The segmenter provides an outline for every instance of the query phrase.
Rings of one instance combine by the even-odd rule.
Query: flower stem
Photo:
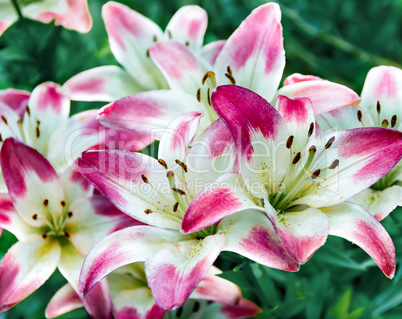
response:
[[[22,12],[19,5],[17,0],[11,0],[11,2],[15,9],[18,15],[19,19],[19,20],[23,20],[24,19],[24,15],[23,17]]]

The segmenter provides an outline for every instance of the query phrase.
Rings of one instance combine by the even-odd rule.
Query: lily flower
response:
[[[122,65],[123,69],[117,66],[102,66],[79,73],[65,83],[64,88],[68,93],[69,97],[74,100],[93,101],[103,101],[110,102],[143,91],[168,88],[168,84],[160,71],[150,57],[149,49],[153,43],[174,39],[201,53],[205,58],[213,59],[222,46],[222,41],[214,42],[203,47],[203,40],[207,25],[207,12],[200,7],[193,5],[184,6],[177,11],[168,24],[165,31],[148,18],[120,3],[109,1],[103,6],[102,13],[109,39],[110,47],[118,62]]]
[[[293,98],[302,97],[308,97],[312,100],[314,109],[318,114],[342,106],[352,105],[359,101],[359,97],[356,93],[344,86],[328,81],[312,81],[301,83],[292,83],[278,91],[279,86],[285,65],[285,54],[283,43],[280,6],[275,3],[267,3],[257,8],[245,19],[224,44],[212,64],[201,57],[195,51],[181,43],[173,41],[156,43],[151,46],[149,53],[154,63],[159,67],[171,90],[157,90],[136,94],[111,103],[100,110],[99,115],[99,121],[107,127],[123,130],[134,131],[147,131],[157,128],[164,128],[172,119],[180,114],[190,111],[201,112],[205,115],[201,124],[201,131],[219,117],[211,106],[211,93],[216,86],[227,84],[236,84],[250,89],[259,94],[267,100],[274,103],[278,94],[285,95]]]
[[[84,263],[81,275],[81,292],[84,296],[101,279],[119,267],[138,262],[145,262],[145,271],[148,284],[158,306],[166,310],[170,310],[181,306],[208,272],[221,250],[236,252],[266,266],[289,271],[298,270],[299,266],[286,252],[281,245],[279,240],[274,237],[275,231],[271,222],[259,210],[252,210],[242,215],[241,211],[251,207],[256,207],[253,197],[247,190],[240,202],[234,194],[245,190],[240,175],[236,173],[235,164],[233,160],[233,140],[228,131],[220,120],[216,121],[197,139],[192,141],[198,129],[201,114],[192,112],[181,115],[172,121],[162,137],[159,147],[158,160],[143,154],[112,150],[84,152],[79,160],[80,172],[123,212],[150,226],[142,226],[130,227],[111,234],[97,244],[88,255]],[[216,227],[201,228],[196,232],[183,235],[180,230],[184,215],[202,193],[204,188],[210,186],[216,191],[216,197],[207,202],[201,200],[201,206],[221,212],[230,211],[239,211],[234,220],[224,220]]]
[[[37,151],[13,138],[9,138],[4,141],[0,155],[2,171],[9,194],[0,194],[0,226],[14,234],[18,240],[8,251],[0,263],[0,312],[5,312],[28,296],[43,284],[57,268],[77,292],[80,270],[86,254],[95,243],[113,231],[139,223],[116,209],[107,199],[100,195],[93,195],[93,187],[78,173],[70,170],[59,177],[49,162]],[[109,292],[106,281],[103,281],[82,301],[90,315],[96,318],[109,318],[112,310]],[[102,302],[102,309],[98,306]]]
[[[232,85],[218,87],[212,95],[212,105],[232,134],[239,157],[241,174],[250,192],[264,203],[266,218],[271,220],[275,227],[278,238],[290,256],[299,263],[305,263],[319,247],[324,244],[328,235],[339,236],[355,243],[367,252],[374,260],[387,277],[393,278],[395,270],[395,250],[391,238],[379,222],[360,206],[346,201],[376,182],[398,162],[402,155],[402,132],[381,128],[363,128],[331,133],[326,136],[315,136],[315,119],[312,104],[309,99],[291,99],[279,95],[276,110],[264,99],[250,90]],[[230,209],[223,212],[209,208],[194,200],[183,218],[182,229],[184,233],[195,232],[223,220],[230,220]],[[203,203],[216,196],[215,192],[206,188],[199,198]],[[238,192],[232,196],[240,201],[245,194]]]
[[[384,127],[402,131],[402,70],[398,68],[385,66],[380,66],[371,69],[367,75],[361,95],[361,101],[359,105],[338,109],[324,113],[317,117],[317,121],[319,125],[323,130],[336,129],[348,129],[362,127]],[[402,164],[398,163],[393,169],[376,183],[366,190],[356,196],[351,201],[356,203],[368,210],[379,222],[383,219],[399,205],[402,203]]]
[[[136,318],[141,319],[161,319],[165,316],[166,312],[156,304],[147,283],[144,268],[144,263],[136,263],[119,268],[107,276],[113,304],[113,318],[120,319]],[[200,315],[209,309],[208,305],[200,300],[213,301],[220,304],[217,313],[220,317],[229,319],[253,317],[262,310],[251,302],[242,297],[239,287],[231,282],[217,276],[221,271],[213,266],[208,273],[189,297],[189,299],[199,300],[189,304],[191,311]],[[84,306],[79,296],[69,284],[65,284],[55,295],[50,302],[46,310],[46,314],[47,318],[53,318],[64,314],[76,309]],[[186,303],[183,307],[178,309],[176,313],[177,318],[184,312],[183,309],[188,308]],[[170,317],[175,314],[171,312]]]
[[[17,0],[16,2],[21,13],[24,17],[46,23],[55,22],[55,25],[60,25],[65,28],[77,31],[82,33],[86,33],[90,31],[92,27],[92,18],[89,11],[87,0],[65,0],[53,2],[42,0]],[[5,30],[18,20],[18,13],[14,4],[8,0],[0,0],[0,37],[4,32]]]

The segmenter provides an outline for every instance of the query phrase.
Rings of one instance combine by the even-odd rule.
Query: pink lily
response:
[[[164,32],[152,21],[126,6],[120,3],[110,1],[103,6],[102,14],[108,35],[111,49],[118,62],[122,65],[123,69],[116,66],[102,66],[82,72],[72,78],[65,83],[64,88],[68,93],[69,97],[74,100],[97,101],[106,101],[110,102],[139,92],[156,89],[167,89],[168,85],[158,68],[149,56],[149,49],[153,43],[173,39],[180,42],[208,58],[213,59],[216,53],[222,46],[222,42],[215,42],[203,47],[203,39],[207,24],[207,13],[201,8],[194,5],[184,6],[177,11],[170,21]]]
[[[89,32],[92,27],[92,18],[89,11],[87,0],[64,0],[51,3],[48,1],[32,1],[17,1],[19,7],[23,16],[31,19],[40,21],[44,23],[51,23],[54,19],[55,25],[61,25],[65,28],[77,31],[83,33]],[[18,20],[18,15],[12,1],[4,0],[0,0],[0,37],[4,32],[5,30]]]
[[[393,243],[387,232],[375,218],[358,205],[345,202],[380,179],[398,162],[402,155],[402,132],[380,128],[367,128],[336,132],[322,137],[314,135],[315,117],[310,99],[292,99],[282,96],[278,97],[277,110],[261,97],[250,90],[233,85],[217,87],[212,96],[212,105],[232,133],[238,152],[242,175],[249,191],[255,196],[263,201],[267,217],[274,223],[278,238],[291,257],[300,264],[306,262],[318,248],[324,244],[328,235],[340,236],[357,244],[371,256],[386,276],[392,278],[395,271],[395,252]],[[213,211],[193,200],[183,219],[182,227],[183,233],[194,232],[218,222],[223,218],[230,220],[229,209],[225,212]],[[214,198],[215,194],[207,189],[203,191],[202,201],[208,202],[209,198]],[[245,196],[237,192],[238,200]]]
[[[402,131],[402,110],[402,70],[394,67],[380,66],[370,70],[365,81],[361,95],[361,102],[359,105],[338,109],[324,113],[317,117],[317,121],[322,130],[347,129],[362,127],[386,127]],[[398,163],[390,172],[369,188],[350,200],[360,205],[370,212],[379,222],[383,219],[398,206],[402,205],[402,164]]]
[[[99,120],[104,126],[124,130],[145,132],[157,128],[164,128],[172,119],[180,114],[190,111],[200,112],[204,114],[201,125],[201,131],[218,118],[211,106],[210,96],[214,87],[225,84],[236,84],[250,89],[259,94],[269,101],[275,102],[278,94],[287,95],[294,97],[308,97],[312,100],[314,109],[321,112],[334,109],[336,107],[354,104],[359,101],[358,95],[347,87],[327,81],[313,81],[302,83],[292,83],[283,88],[278,90],[285,64],[285,52],[283,46],[281,19],[281,13],[278,3],[267,3],[255,9],[240,25],[223,45],[222,49],[218,52],[215,61],[206,61],[190,48],[181,43],[173,41],[156,43],[152,45],[149,52],[154,63],[158,66],[172,90],[158,90],[136,94],[114,102],[102,108],[99,114]]]
[[[159,307],[168,310],[181,306],[204,277],[221,251],[226,250],[236,252],[267,266],[290,271],[296,271],[300,266],[293,261],[274,237],[275,231],[271,222],[259,211],[253,210],[243,214],[239,212],[234,219],[228,221],[224,220],[216,227],[201,228],[196,232],[184,235],[179,232],[184,215],[194,201],[201,202],[201,206],[218,211],[222,214],[226,211],[240,211],[252,207],[256,207],[253,196],[247,191],[241,200],[236,200],[236,192],[244,190],[240,175],[234,172],[233,141],[228,131],[220,120],[216,121],[197,139],[193,140],[198,129],[201,113],[186,113],[173,120],[162,137],[159,147],[159,160],[140,154],[110,150],[102,151],[86,151],[79,160],[80,172],[122,211],[149,226],[132,227],[113,233],[98,243],[88,255],[84,263],[81,275],[81,293],[85,295],[98,281],[119,267],[136,262],[145,261],[145,269],[146,277],[154,298]],[[214,188],[216,197],[207,202],[202,200],[202,194],[207,187]]]
[[[19,241],[9,249],[0,264],[0,312],[6,311],[28,296],[43,284],[57,267],[74,289],[78,290],[79,273],[86,254],[95,243],[113,231],[139,223],[119,211],[102,195],[93,195],[93,187],[78,173],[70,170],[59,177],[49,162],[39,152],[11,137],[4,141],[0,155],[2,171],[9,194],[0,194],[0,227],[13,233]],[[111,304],[107,284],[104,280],[87,298],[82,300],[90,315],[96,318],[110,318]],[[97,306],[100,301],[104,304],[102,309]]]
[[[107,276],[113,303],[113,314],[114,318],[119,319],[137,318],[138,319],[162,319],[166,312],[156,304],[147,283],[143,263],[136,263],[119,268]],[[253,317],[262,310],[251,302],[242,298],[240,290],[236,285],[215,275],[222,272],[213,266],[208,273],[189,297],[189,299],[208,300],[216,302],[221,304],[218,313],[225,318],[229,319]],[[48,305],[46,312],[46,316],[51,319],[83,306],[80,298],[68,283],[57,292]],[[194,313],[200,314],[208,308],[206,303],[192,301]],[[184,309],[176,311],[179,312]]]

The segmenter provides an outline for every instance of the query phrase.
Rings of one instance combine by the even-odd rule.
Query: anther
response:
[[[312,173],[311,177],[312,179],[316,179],[319,175],[321,171],[322,170],[318,169]]]
[[[155,34],[153,37],[153,41],[156,42],[157,42],[157,36]]]
[[[379,101],[377,101],[376,108],[377,109],[377,113],[380,114],[381,110],[381,105]]]
[[[0,132],[0,142],[3,142],[2,136]]]
[[[39,138],[40,136],[40,132],[39,127],[36,127],[36,137]]]
[[[397,116],[395,115],[393,115],[391,119],[391,128],[395,127],[397,120]]]
[[[147,57],[150,57],[150,51],[151,50],[147,49],[146,54]]]
[[[308,137],[309,137],[313,134],[314,128],[314,122],[311,122],[308,133]]]
[[[173,206],[173,211],[176,212],[177,212],[179,203],[177,201]]]
[[[232,74],[228,73],[225,73],[225,75],[229,80],[231,83],[231,84],[235,85],[236,83],[236,82]]]
[[[168,169],[167,163],[162,159],[158,159],[158,163],[166,169]]]
[[[388,120],[386,119],[385,118],[382,122],[382,126],[383,128],[387,128],[389,124]]]
[[[46,233],[42,233],[42,238],[45,239],[47,238],[47,234]]]
[[[142,176],[141,176],[144,183],[149,183],[148,179],[147,178],[143,173]]]
[[[202,89],[198,88],[196,97],[197,97],[198,102],[201,102],[201,90]]]
[[[329,169],[336,169],[334,168],[338,167],[339,163],[339,161],[337,158],[336,161],[335,159],[329,167]]]
[[[168,35],[169,39],[172,39],[172,34],[170,30],[166,31],[168,32]]]
[[[295,156],[292,162],[292,164],[296,164],[300,159],[301,158],[301,154],[299,151]]]
[[[64,207],[66,205],[65,201],[62,200],[60,203],[62,207],[63,206]]]
[[[147,215],[152,213],[153,211],[151,209],[147,209],[144,211]]]
[[[362,112],[363,111],[359,110],[357,112],[357,117],[359,122],[362,122]]]
[[[47,200],[49,199],[45,199],[43,202],[44,207],[45,206],[48,206],[49,201]]]
[[[290,149],[292,145],[294,137],[292,134],[287,140],[286,145],[287,148]]]
[[[207,95],[208,103],[211,107],[211,101],[210,90],[208,87],[207,91]]]
[[[25,108],[28,115],[29,117],[30,115],[30,109],[28,105],[26,105],[26,108]]]
[[[189,46],[190,42],[189,44],[189,41],[186,41],[185,44],[187,46]]]
[[[326,149],[330,148],[334,141],[335,141],[335,137],[333,137],[335,136],[331,137],[328,141],[325,146],[325,150]]]
[[[65,231],[64,234],[64,236],[68,238],[69,236],[70,238],[70,234],[69,233]]]
[[[212,71],[207,71],[203,77],[202,80],[202,84],[204,85],[206,80],[209,78],[211,78],[215,77],[215,73]]]
[[[37,214],[33,214],[32,217],[33,220],[37,220],[38,216]]]
[[[232,71],[229,65],[227,67],[227,73],[231,74],[232,76]]]
[[[74,215],[73,214],[71,211],[67,213],[68,218],[70,218]]]
[[[1,118],[3,122],[7,125],[8,125],[7,119],[2,115],[1,114]]]
[[[171,189],[181,195],[186,195],[186,193],[182,190],[178,188],[174,187],[171,188]]]
[[[316,145],[315,147],[314,145],[310,147],[309,150],[310,153],[316,153]]]
[[[188,168],[187,167],[184,163],[177,159],[174,161],[180,166],[181,166],[186,173],[188,172]]]

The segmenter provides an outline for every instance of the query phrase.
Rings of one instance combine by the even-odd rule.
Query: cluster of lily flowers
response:
[[[228,318],[254,317],[262,309],[244,298],[236,285],[218,276],[221,271],[213,265],[222,251],[234,252],[262,265],[286,271],[297,271],[331,235],[345,238],[364,249],[388,278],[393,278],[396,266],[395,249],[392,240],[380,222],[402,202],[402,167],[399,163],[402,153],[402,70],[379,65],[368,73],[361,96],[344,86],[310,75],[294,74],[285,79],[283,87],[279,88],[285,64],[280,7],[274,3],[262,4],[247,17],[227,40],[203,44],[207,23],[206,11],[197,6],[183,6],[171,19],[165,31],[145,17],[120,3],[108,2],[102,12],[112,52],[121,66],[103,66],[82,72],[61,85],[49,82],[41,84],[30,93],[14,89],[0,91],[1,190],[0,199],[0,227],[14,234],[18,240],[9,250],[0,263],[0,311],[5,312],[39,288],[57,268],[68,282],[52,297],[45,315],[52,318],[83,306],[93,318],[163,318],[167,311],[175,310],[178,316],[188,298],[195,299],[190,311],[197,312],[216,301],[215,314]],[[22,13],[45,22],[55,19],[56,23],[83,32],[90,30],[91,20],[85,1],[60,1],[65,7],[49,8],[37,1],[28,2]],[[89,110],[69,117],[70,100],[108,102],[101,110]],[[157,160],[138,151],[156,140],[160,141]],[[7,18],[0,16],[0,33],[17,18],[13,11]]]

